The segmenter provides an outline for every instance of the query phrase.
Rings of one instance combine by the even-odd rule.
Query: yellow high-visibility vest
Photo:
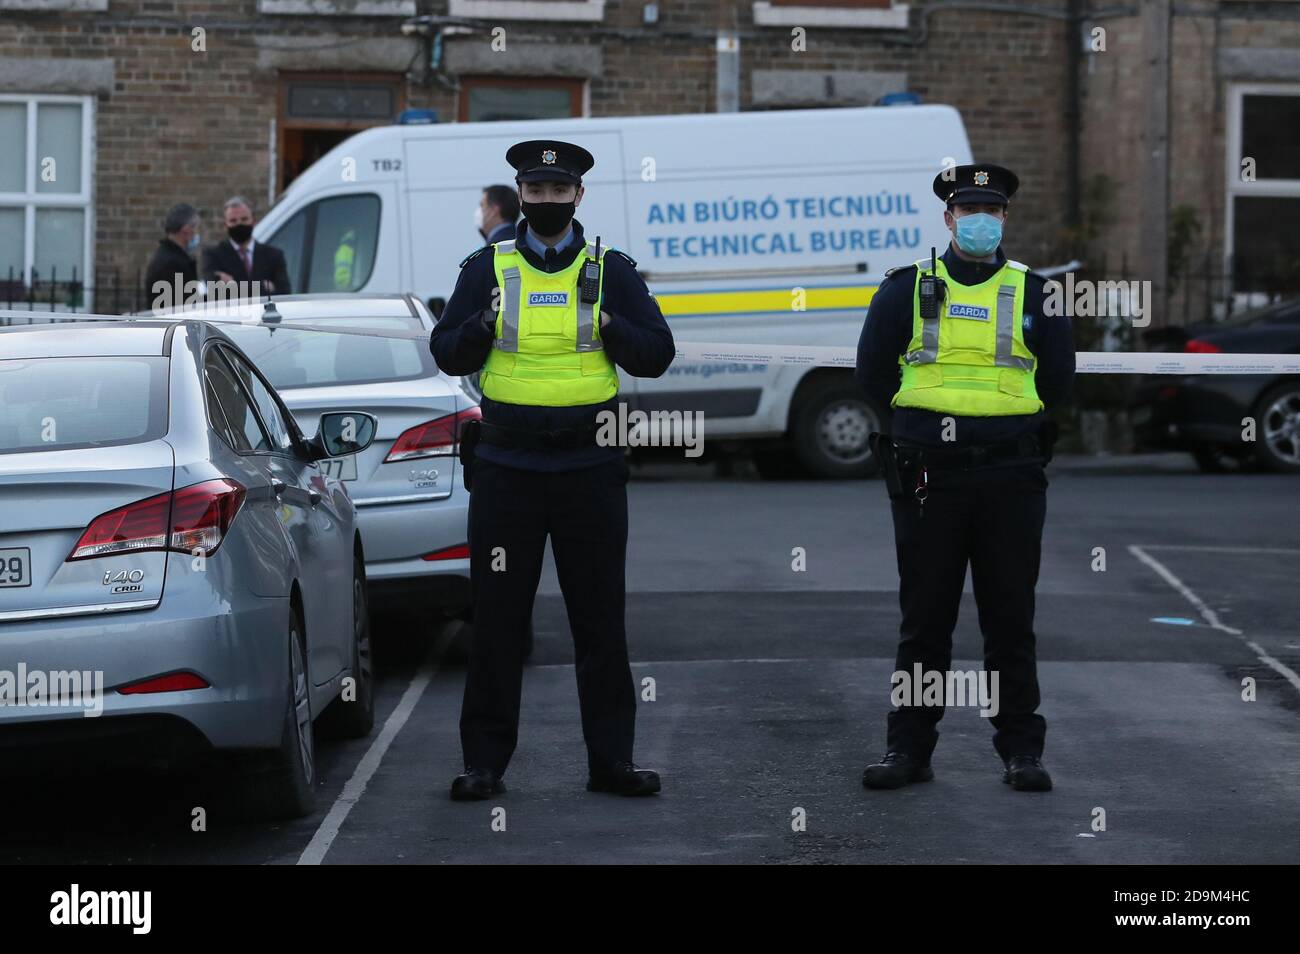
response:
[[[351,291],[355,258],[356,230],[349,229],[342,237],[334,255],[334,283],[337,291]]]
[[[951,279],[942,258],[937,261],[937,275],[947,283],[947,296],[937,319],[922,319],[919,300],[919,275],[913,291],[913,334],[906,353],[900,357],[901,385],[891,404],[896,407],[913,407],[961,416],[1003,416],[1031,414],[1044,408],[1033,379],[1038,360],[1024,343],[1022,326],[1027,266],[1011,260],[980,285],[966,286]],[[929,259],[916,262],[921,272],[930,269]]]
[[[596,303],[581,302],[578,287],[579,274],[585,261],[596,256],[591,244],[564,270],[549,274],[528,264],[512,240],[494,244],[494,266],[501,297],[493,346],[479,378],[483,395],[504,403],[546,406],[571,406],[602,403],[618,393],[617,369],[605,353],[600,337],[600,314],[604,272],[604,248],[601,253],[601,285]]]

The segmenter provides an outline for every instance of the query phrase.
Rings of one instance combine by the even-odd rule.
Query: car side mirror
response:
[[[351,455],[366,449],[374,442],[377,426],[376,418],[365,412],[343,411],[321,414],[319,433],[310,443],[313,460]]]

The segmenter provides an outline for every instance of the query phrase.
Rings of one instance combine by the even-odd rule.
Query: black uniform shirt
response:
[[[609,359],[635,377],[658,377],[665,372],[676,354],[674,338],[654,298],[628,258],[614,251],[604,256],[601,309],[611,314],[611,321],[599,330],[603,346]],[[481,370],[492,348],[493,330],[480,319],[485,309],[490,311],[496,282],[493,250],[490,246],[464,264],[454,290],[431,336],[430,348],[438,366],[447,374],[466,375]],[[483,420],[506,427],[534,430],[556,430],[591,426],[597,413],[604,409],[617,411],[618,395],[603,404],[556,407],[507,404],[482,397]],[[622,456],[623,448],[596,446],[542,451],[503,447],[480,442],[475,453],[484,459],[506,466],[539,471],[562,471],[597,465]],[[529,248],[525,240],[526,222],[519,223],[516,248],[530,265],[550,274],[568,268],[579,254],[585,254],[586,243],[580,222],[573,220],[574,240],[549,262]]]
[[[898,442],[929,446],[948,447],[1009,442],[1038,429],[1046,413],[1070,400],[1075,364],[1075,354],[1070,319],[1064,315],[1047,316],[1045,312],[1045,279],[1032,272],[1026,274],[1023,314],[1025,344],[1038,360],[1035,376],[1036,389],[1046,411],[1028,415],[973,417],[943,414],[919,408],[897,407],[892,412],[891,434]],[[914,264],[895,271],[883,281],[871,301],[858,346],[855,377],[864,390],[886,409],[902,383],[898,358],[906,352],[913,334],[913,300],[917,269]],[[941,257],[952,280],[969,287],[986,281],[1005,264],[1006,257],[999,247],[995,263],[973,262],[958,257],[950,245]],[[943,418],[954,417],[957,422],[950,441],[943,441]]]

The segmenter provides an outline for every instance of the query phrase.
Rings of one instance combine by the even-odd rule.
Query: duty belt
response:
[[[568,428],[552,430],[539,430],[508,427],[489,423],[484,421],[481,426],[481,442],[507,448],[529,450],[553,450],[574,449],[595,446],[599,428],[594,425],[581,428]]]
[[[960,448],[936,448],[905,444],[896,444],[900,454],[913,459],[917,462],[935,470],[970,469],[1007,461],[1041,459],[1046,456],[1039,438],[1035,435],[1024,435],[1017,441]]]

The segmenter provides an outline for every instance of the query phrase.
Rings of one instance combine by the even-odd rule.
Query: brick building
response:
[[[1224,272],[1233,266],[1233,291],[1300,292],[1300,246],[1288,212],[1300,211],[1300,3],[1229,0],[1034,0],[1030,3],[936,2],[907,4],[890,0],[112,0],[0,0],[0,295],[49,294],[49,278],[93,283],[102,310],[113,282],[130,287],[159,237],[159,219],[174,201],[192,201],[204,212],[207,239],[217,238],[222,198],[242,192],[264,209],[300,170],[353,130],[393,121],[404,109],[434,109],[441,121],[865,105],[903,91],[960,108],[977,158],[1013,166],[1023,177],[1007,245],[1010,254],[1039,265],[1081,256],[1100,277],[1157,280],[1167,274],[1171,319],[1199,318],[1228,292]]]

